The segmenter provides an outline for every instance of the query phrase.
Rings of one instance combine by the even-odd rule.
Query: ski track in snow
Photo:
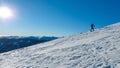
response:
[[[103,28],[97,29],[93,32],[89,32],[78,34],[71,36],[63,38],[62,38],[52,41],[45,43],[39,44],[32,46],[15,50],[8,52],[0,54],[0,68],[120,68],[120,23],[117,23]]]

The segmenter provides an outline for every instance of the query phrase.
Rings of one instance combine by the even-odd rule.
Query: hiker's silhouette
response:
[[[91,28],[90,32],[93,32],[94,30],[95,25],[93,24],[91,24]]]

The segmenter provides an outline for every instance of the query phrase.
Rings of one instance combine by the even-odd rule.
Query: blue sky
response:
[[[100,28],[120,21],[120,0],[1,0],[0,2],[1,2],[0,4],[4,4],[12,8],[15,12],[16,18],[10,20],[4,21],[6,22],[0,21],[0,34],[3,35],[13,35],[28,36],[45,36],[43,35],[52,36],[67,36],[82,32],[89,31],[90,27],[90,24],[93,23],[95,24],[96,28]]]

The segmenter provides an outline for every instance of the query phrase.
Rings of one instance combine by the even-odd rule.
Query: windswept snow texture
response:
[[[36,45],[21,49],[19,49],[12,51],[6,53],[0,54],[0,68],[120,68],[120,23],[117,23],[103,28],[97,29],[93,32],[88,32],[71,36],[63,38],[61,38],[56,40],[41,44]]]

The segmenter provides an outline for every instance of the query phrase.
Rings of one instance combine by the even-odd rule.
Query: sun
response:
[[[5,6],[1,6],[0,9],[0,18],[4,19],[8,19],[13,17],[13,14],[12,9],[9,8]]]

